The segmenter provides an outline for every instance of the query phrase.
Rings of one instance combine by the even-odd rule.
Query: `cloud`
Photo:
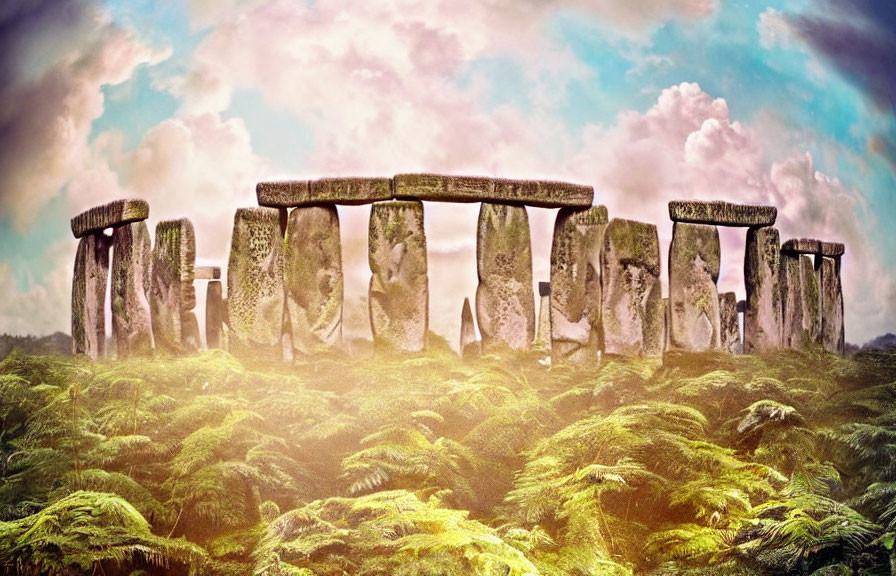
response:
[[[42,262],[49,272],[41,283],[32,283],[28,288],[22,289],[17,288],[16,276],[21,273],[11,268],[8,262],[0,260],[0,332],[21,335],[35,335],[40,336],[59,331],[71,333],[71,286],[73,265],[77,243],[66,240],[50,245],[44,254]]]

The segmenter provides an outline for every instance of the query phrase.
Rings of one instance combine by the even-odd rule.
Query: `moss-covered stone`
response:
[[[593,188],[570,183],[549,181],[494,179],[486,177],[441,175],[437,174],[398,174],[393,179],[393,192],[395,197],[431,201],[456,202],[484,202],[518,204],[551,208],[568,207],[589,207],[593,200]]]
[[[195,349],[185,339],[183,319],[185,314],[194,308],[196,302],[194,284],[195,244],[195,235],[193,226],[189,219],[161,221],[156,227],[152,264],[152,281],[150,291],[150,304],[154,339],[156,347],[177,353]]]
[[[224,328],[225,313],[222,292],[222,283],[216,280],[208,282],[206,300],[206,324],[205,328],[206,340],[206,345],[208,349],[214,349],[223,348],[222,335]]]
[[[719,302],[716,284],[719,278],[721,253],[717,226],[675,222],[669,256],[669,291],[670,349],[698,352],[719,349],[721,345],[721,334]]]
[[[706,224],[722,226],[759,227],[774,225],[778,210],[772,206],[750,205],[737,204],[721,201],[670,201],[669,206],[670,218],[676,222],[685,222],[697,224]]]
[[[843,303],[841,279],[838,265],[834,258],[822,256],[817,256],[816,267],[820,273],[821,311],[821,323],[820,342],[825,350],[842,354],[844,350],[845,338],[843,315]]]
[[[535,321],[531,245],[528,216],[525,207],[502,204],[482,203],[479,215],[477,234],[477,266],[479,282],[476,299],[476,314],[484,351],[498,351],[503,349],[522,350],[529,349],[535,337]]]
[[[818,254],[824,256],[837,258],[841,256],[845,253],[845,245],[841,243],[831,242],[821,242]]]
[[[781,347],[782,343],[781,333],[782,317],[780,282],[780,243],[778,230],[773,227],[749,228],[747,233],[745,253],[744,273],[746,294],[746,306],[744,324],[744,353],[773,350]]]
[[[84,354],[95,359],[104,355],[105,343],[105,321],[104,306],[106,289],[109,273],[109,256],[110,240],[100,232],[95,232],[80,237],[75,259],[72,286],[72,330],[73,354]]]
[[[302,206],[334,204],[356,205],[388,200],[392,197],[391,178],[324,178],[317,180],[274,181],[260,182],[256,185],[256,195],[260,206],[283,208]]]
[[[784,242],[781,247],[781,251],[783,252],[795,254],[816,254],[820,253],[821,247],[821,241],[815,239],[805,238],[792,238]]]
[[[151,353],[153,346],[150,302],[152,254],[150,237],[145,221],[138,221],[115,228],[112,238],[113,255],[112,260],[111,283],[112,330],[116,348],[116,353],[119,358],[124,358],[134,355],[146,355]]]
[[[287,312],[293,350],[298,353],[305,354],[342,345],[343,281],[339,219],[335,206],[296,207],[290,214],[286,231],[285,276],[284,280]]]
[[[803,302],[803,308],[802,317],[804,334],[807,342],[818,342],[821,330],[821,297],[819,284],[815,269],[813,257],[808,255],[800,255],[800,272]]]
[[[801,256],[798,252],[791,250],[786,251],[782,248],[780,263],[780,285],[782,308],[782,346],[793,348],[800,348],[806,339],[803,328],[803,287],[800,260]]]
[[[719,295],[721,349],[733,354],[738,354],[741,349],[736,296],[734,292],[727,292]]]
[[[121,226],[129,223],[147,219],[149,214],[149,207],[146,201],[138,199],[122,199],[103,205],[94,207],[71,218],[71,228],[75,238],[79,238],[87,234],[103,230],[107,228]]]

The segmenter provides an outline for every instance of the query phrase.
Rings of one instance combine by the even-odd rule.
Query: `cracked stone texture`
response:
[[[475,323],[469,299],[465,297],[462,309],[460,339],[459,348],[461,352],[461,356],[464,358],[472,357],[477,355],[479,346],[476,337]]]
[[[152,280],[150,290],[150,306],[154,340],[156,347],[175,353],[190,351],[195,349],[186,337],[191,335],[184,327],[184,315],[195,307],[196,300],[194,287],[195,241],[194,227],[189,219],[161,221],[156,225],[155,240],[152,261]]]
[[[593,200],[593,187],[563,182],[528,180],[513,180],[471,176],[457,176],[433,174],[397,174],[393,180],[393,193],[396,198],[411,198],[429,201],[460,202],[483,202],[521,204],[549,208],[574,207],[589,207]]]
[[[284,262],[279,210],[272,208],[254,207],[238,209],[235,214],[227,278],[227,325],[229,329],[227,336],[229,348],[235,355],[250,356],[260,356],[273,360],[282,358],[282,340],[284,309]]]
[[[751,205],[736,204],[722,201],[670,201],[669,206],[670,218],[676,222],[729,226],[751,227],[770,226],[774,224],[777,214],[777,210],[774,206]]]
[[[73,351],[75,355],[84,354],[94,359],[104,356],[105,340],[105,321],[104,306],[107,280],[109,275],[109,249],[112,242],[101,232],[83,235],[79,241],[74,266],[72,286],[72,329]]]
[[[596,206],[584,210],[562,209],[558,212],[554,230],[551,257],[551,294],[550,298],[551,350],[552,362],[567,361],[577,363],[598,359],[602,345],[601,313],[601,257],[603,246],[603,237],[608,224],[607,209],[603,206]]]
[[[816,259],[816,267],[821,275],[819,283],[821,295],[821,322],[820,341],[824,349],[828,351],[843,354],[844,350],[845,338],[843,315],[843,302],[839,263],[832,257],[818,256],[820,262]]]
[[[382,351],[419,352],[426,348],[429,300],[427,259],[423,203],[418,201],[390,201],[372,205],[369,224],[369,265],[372,273],[369,289],[369,310],[375,348]]]
[[[604,335],[604,353],[616,355],[655,357],[662,355],[664,346],[665,314],[661,293],[659,244],[656,225],[621,219],[612,219],[604,235],[604,250],[602,262],[602,320]]]
[[[79,238],[87,234],[103,230],[107,228],[120,226],[126,224],[147,219],[149,214],[149,207],[146,201],[138,199],[121,199],[104,205],[93,207],[71,219],[71,228],[75,238]]]
[[[209,282],[207,286],[206,307],[206,324],[205,328],[206,340],[206,345],[208,349],[216,349],[223,348],[222,334],[224,327],[224,305],[222,295],[222,281],[214,280]]]
[[[780,245],[778,229],[772,227],[751,228],[747,231],[744,266],[744,274],[746,294],[746,307],[744,321],[744,353],[774,350],[781,346],[782,311],[780,285]]]
[[[739,354],[741,350],[740,333],[739,328],[736,293],[732,292],[727,292],[719,295],[720,327],[720,337],[721,349],[732,354]]]
[[[675,222],[669,252],[669,338],[670,349],[698,352],[719,349],[721,345],[721,333],[719,303],[717,288],[721,256],[718,230],[717,226]]]
[[[150,302],[150,292],[152,281],[152,253],[150,235],[145,221],[138,221],[115,228],[112,237],[111,299],[112,329],[118,358],[124,358],[134,355],[149,355],[153,347],[153,339]]]
[[[260,206],[287,208],[299,206],[330,204],[359,205],[392,199],[391,178],[325,178],[320,180],[280,181],[259,182],[256,186],[257,199]]]
[[[821,242],[819,253],[823,256],[832,257],[838,257],[842,256],[845,252],[845,245],[841,243],[829,242]]]
[[[286,232],[284,277],[287,315],[292,341],[292,348],[296,353],[307,354],[324,349],[341,346],[342,340],[343,312],[343,275],[339,219],[335,206],[321,206],[297,207],[290,213]]]
[[[799,349],[818,340],[821,324],[820,294],[812,256],[805,254],[786,252],[782,250],[781,261],[782,340],[783,346]]]
[[[525,207],[483,202],[480,209],[477,232],[477,266],[479,282],[476,297],[476,316],[482,340],[483,351],[526,350],[530,348],[535,336],[535,309],[533,288],[531,243],[528,217]]]
[[[818,254],[821,250],[821,241],[816,239],[804,238],[792,238],[784,242],[781,247],[781,251],[784,252],[800,254]]]

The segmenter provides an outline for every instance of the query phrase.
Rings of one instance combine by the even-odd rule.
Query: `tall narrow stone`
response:
[[[842,354],[844,350],[845,341],[844,336],[843,305],[842,290],[839,265],[834,257],[818,256],[816,262],[820,275],[821,307],[821,325],[820,342],[825,350]]]
[[[604,236],[604,251],[602,263],[602,320],[604,336],[604,353],[617,355],[654,357],[662,355],[664,335],[664,312],[661,293],[659,243],[655,225],[620,219],[611,220]]]
[[[428,308],[429,300],[427,260],[423,205],[421,201],[390,201],[372,205],[369,226],[369,264],[372,274],[369,289],[369,310],[375,348],[386,351],[417,352],[425,350],[428,327]]]
[[[539,303],[534,347],[538,349],[546,349],[550,347],[551,336],[550,305],[550,282],[538,282],[539,299]]]
[[[744,353],[773,350],[781,346],[781,327],[782,321],[779,273],[780,263],[780,242],[778,230],[774,227],[748,228],[746,242],[744,272],[746,295],[746,307],[744,323]]]
[[[205,329],[206,339],[206,345],[208,349],[212,349],[223,348],[222,335],[224,324],[224,306],[222,296],[222,283],[218,280],[211,280],[207,285],[206,308],[206,325]]]
[[[152,261],[151,243],[146,221],[138,221],[115,228],[112,237],[111,305],[112,315],[112,329],[118,357],[122,359],[132,355],[149,354],[153,346],[152,326],[149,298],[152,279],[151,269]]]
[[[462,357],[466,358],[477,355],[478,350],[478,344],[476,338],[475,323],[470,305],[469,298],[465,298],[462,310],[461,319],[461,325],[459,349]]]
[[[335,205],[297,207],[290,213],[286,232],[284,277],[287,312],[293,350],[306,355],[319,350],[342,345],[343,279],[339,220]]]
[[[608,223],[607,209],[603,206],[596,206],[584,210],[562,209],[558,212],[554,230],[551,257],[551,349],[552,361],[580,362],[598,359],[602,344],[600,317],[601,307],[601,257],[603,249],[603,239]]]
[[[732,354],[736,354],[740,353],[740,336],[736,296],[734,292],[727,292],[719,295],[720,331],[721,349]]]
[[[670,348],[696,352],[721,348],[719,301],[716,285],[720,270],[720,247],[718,229],[712,225],[674,222],[669,257]]]
[[[804,334],[808,342],[818,342],[821,331],[821,293],[818,278],[815,272],[814,257],[804,254],[800,254],[800,272],[803,301],[803,310],[802,317]]]
[[[196,349],[192,339],[192,326],[187,318],[187,329],[184,328],[184,318],[195,306],[196,301],[194,288],[195,238],[193,224],[186,218],[159,222],[156,227],[155,242],[152,263],[152,279],[150,291],[150,303],[153,334],[156,347],[172,352],[182,352]]]
[[[479,215],[477,235],[477,263],[479,283],[476,298],[476,313],[484,351],[505,349],[520,350],[529,349],[535,334],[534,298],[532,283],[532,261],[529,222],[525,207],[500,204],[482,203]]]
[[[254,207],[238,209],[235,214],[227,278],[228,285],[227,316],[229,331],[228,340],[231,351],[238,355],[278,359],[282,358],[282,338],[284,309],[283,243],[280,225],[280,213],[276,208]]]
[[[800,255],[782,250],[780,264],[780,283],[782,314],[782,346],[793,348],[800,348],[807,337],[803,330],[803,294],[802,277],[800,263]]]
[[[99,231],[80,236],[74,266],[72,289],[72,333],[74,354],[85,354],[94,359],[103,356],[105,345],[105,324],[104,307],[106,287],[109,271],[109,256],[110,240]]]

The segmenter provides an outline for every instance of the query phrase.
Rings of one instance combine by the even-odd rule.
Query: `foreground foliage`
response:
[[[439,349],[426,356],[370,360],[327,355],[290,366],[243,363],[218,350],[191,357],[92,363],[68,358],[12,355],[0,363],[0,565],[6,574],[481,574],[485,575],[686,574],[888,574],[896,564],[896,354],[866,353],[845,359],[815,351],[756,356],[668,354],[663,361],[605,359],[600,366],[547,368],[532,354],[462,363],[449,350]]]

